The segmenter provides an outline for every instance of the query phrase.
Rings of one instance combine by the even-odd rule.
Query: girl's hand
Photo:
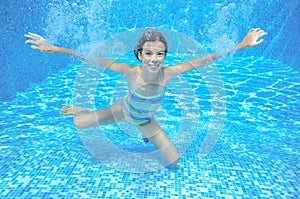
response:
[[[262,44],[264,40],[260,38],[267,34],[265,31],[259,28],[253,28],[249,30],[249,31],[242,41],[242,42],[237,45],[237,48],[240,50],[247,48],[250,48]]]
[[[29,39],[25,41],[25,44],[29,43],[34,45],[31,45],[31,48],[45,53],[57,53],[56,51],[56,47],[47,43],[46,39],[41,36],[40,35],[29,32],[28,34],[25,34],[25,37],[29,38]]]

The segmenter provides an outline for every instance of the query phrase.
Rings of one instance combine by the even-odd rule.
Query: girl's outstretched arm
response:
[[[213,53],[204,57],[186,62],[181,64],[166,68],[166,72],[169,76],[173,77],[189,71],[209,65],[222,56],[217,53]],[[263,41],[262,37],[267,34],[265,31],[259,28],[254,28],[256,29],[250,29],[246,36],[243,39],[236,47],[237,50],[242,50],[247,48],[251,48],[255,46],[259,45],[264,42]],[[227,49],[227,54],[229,54],[233,52],[231,49]]]
[[[55,54],[61,54],[74,57],[75,58],[98,66],[109,70],[120,74],[124,74],[129,71],[131,67],[125,64],[120,64],[108,59],[102,58],[100,58],[100,57],[95,60],[91,61],[85,59],[85,58],[78,55],[76,53],[73,49],[63,48],[56,46],[48,44],[46,39],[40,35],[29,32],[28,34],[25,34],[25,37],[30,38],[24,42],[26,43],[24,44],[32,44],[31,47],[32,49],[40,51],[44,53]]]

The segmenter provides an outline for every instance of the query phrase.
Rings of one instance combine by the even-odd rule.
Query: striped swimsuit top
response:
[[[130,90],[128,94],[121,100],[123,109],[124,117],[127,122],[136,125],[140,126],[144,126],[150,123],[153,116],[156,111],[160,106],[164,97],[166,88],[163,88],[161,92],[157,95],[151,96],[145,96],[138,93],[134,91]]]

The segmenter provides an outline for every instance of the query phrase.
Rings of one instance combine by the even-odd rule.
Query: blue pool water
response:
[[[297,22],[298,18],[294,11],[298,9],[299,3],[292,1],[250,1],[243,3],[236,1],[222,3],[214,1],[208,1],[200,6],[198,1],[173,2],[139,1],[135,5],[114,1],[103,1],[100,7],[96,1],[52,1],[33,4],[29,1],[16,2],[21,11],[32,10],[27,18],[37,20],[36,24],[27,19],[25,31],[35,31],[42,29],[47,37],[54,42],[73,47],[78,46],[80,42],[80,33],[86,33],[89,38],[84,38],[85,42],[94,44],[94,31],[100,31],[98,40],[102,41],[127,29],[151,26],[167,26],[193,38],[210,52],[209,47],[219,49],[218,42],[213,36],[221,36],[214,30],[235,32],[238,27],[237,38],[224,38],[228,43],[237,40],[244,34],[243,28],[256,25],[269,30],[264,45],[226,58],[204,69],[183,75],[168,88],[161,110],[157,116],[162,126],[173,141],[182,149],[181,160],[177,167],[144,168],[144,161],[136,162],[132,156],[114,157],[105,162],[101,158],[107,156],[112,157],[114,149],[103,142],[102,136],[116,147],[131,154],[143,154],[155,151],[154,145],[144,143],[134,131],[125,132],[126,125],[111,125],[95,128],[90,132],[78,131],[73,124],[73,117],[60,117],[59,110],[63,105],[72,104],[78,94],[76,84],[80,78],[82,68],[88,67],[87,73],[100,74],[94,79],[97,84],[96,92],[92,101],[96,108],[106,107],[120,96],[115,94],[116,88],[123,94],[121,77],[106,71],[95,71],[94,67],[53,55],[42,55],[27,48],[22,51],[24,38],[16,38],[23,41],[8,49],[10,38],[1,44],[12,52],[3,55],[4,66],[1,70],[2,74],[8,74],[7,79],[1,78],[0,127],[0,198],[173,198],[299,198],[300,152],[299,140],[300,128],[300,80],[298,58],[300,53],[291,47],[292,43],[297,46],[296,33],[287,29]],[[210,131],[210,125],[214,115],[214,110],[211,86],[215,88],[221,85],[226,95],[226,113],[221,132]],[[223,84],[208,84],[207,77],[208,72],[213,69],[218,71]],[[132,20],[132,13],[136,14],[137,6],[143,7],[140,12],[146,13],[147,19]],[[166,65],[184,61],[170,53]],[[182,93],[197,97],[191,102],[196,105],[196,112]],[[40,21],[37,17],[40,7],[47,8],[44,19]],[[221,21],[228,18],[228,13],[242,21],[229,23]],[[133,55],[126,55],[121,61],[135,64]],[[1,1],[1,8],[10,8],[13,1]],[[77,20],[84,25],[82,30],[73,28],[78,24],[72,22]],[[10,14],[1,13],[1,18],[8,21]],[[9,33],[8,25],[2,30],[4,35]],[[266,16],[275,18],[270,23],[265,20]],[[206,19],[206,26],[196,19]],[[16,54],[21,52],[21,59],[14,59]],[[184,137],[177,136],[182,129]],[[203,150],[207,150],[206,156],[201,156]],[[215,16],[217,19],[208,19],[207,16]],[[17,20],[13,22],[15,27],[19,26]],[[216,83],[218,77],[210,76]],[[118,10],[112,16],[112,8]],[[14,15],[22,20],[15,10]],[[258,13],[254,19],[252,13]],[[84,45],[78,49],[87,49]],[[239,17],[241,13],[248,16]],[[66,26],[64,30],[57,27]],[[283,44],[279,49],[277,43]],[[96,27],[88,29],[92,24]],[[190,139],[187,146],[185,141]],[[219,25],[226,23],[224,27]]]
[[[209,155],[201,159],[198,158],[199,148],[205,135],[200,129],[197,136],[183,156],[176,170],[164,169],[144,174],[118,171],[104,165],[91,156],[84,146],[72,122],[72,118],[59,116],[59,110],[62,105],[71,103],[72,95],[72,88],[67,85],[73,84],[80,66],[70,64],[54,76],[49,77],[41,83],[30,88],[27,92],[18,94],[15,100],[1,104],[1,126],[5,127],[1,133],[1,196],[11,198],[30,198],[34,197],[49,198],[83,198],[87,197],[94,198],[227,198],[297,198],[299,191],[299,134],[300,130],[299,115],[299,72],[284,64],[263,58],[251,57],[246,58],[236,57],[227,66],[217,65],[224,80],[224,85],[227,96],[227,115],[221,137]],[[146,152],[153,149],[152,144],[146,144],[121,132],[115,124],[107,127],[113,136],[112,141],[126,150]],[[199,81],[195,89],[200,99],[201,112],[203,125],[207,125],[209,121],[210,104],[206,101],[210,99],[204,82]],[[178,113],[172,113],[174,121],[168,121],[174,128],[178,127]],[[168,99],[164,101],[163,106],[174,106],[173,102]],[[281,77],[286,72],[290,73],[290,77]],[[102,90],[102,98],[107,95]],[[196,76],[197,74],[190,74],[191,78]],[[114,89],[108,85],[107,90]],[[103,100],[104,104],[111,100]],[[169,129],[171,136],[173,131]]]

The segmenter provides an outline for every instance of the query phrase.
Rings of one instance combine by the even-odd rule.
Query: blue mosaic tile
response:
[[[295,122],[285,126],[280,126],[271,120],[263,120],[260,112],[251,111],[252,120],[259,120],[260,127],[254,122],[241,123],[239,119],[241,116],[247,122],[247,109],[251,109],[250,105],[241,104],[228,99],[229,108],[227,113],[230,120],[225,123],[224,132],[211,152],[204,158],[199,158],[199,147],[203,141],[206,134],[200,133],[182,156],[177,168],[162,168],[154,172],[142,173],[123,172],[107,166],[93,157],[85,147],[80,137],[72,123],[72,119],[59,116],[59,105],[46,111],[43,107],[49,107],[53,106],[51,99],[62,99],[56,104],[64,104],[65,97],[71,98],[71,90],[58,89],[65,88],[58,83],[50,85],[46,82],[19,96],[16,100],[10,103],[1,104],[1,109],[0,119],[5,129],[1,131],[0,160],[0,198],[126,198],[162,198],[183,199],[200,198],[233,199],[247,198],[271,199],[280,198],[297,199],[299,195],[299,151],[297,139],[297,132],[293,135],[289,133],[289,128],[299,129],[299,123]],[[150,144],[146,145],[137,138],[133,138],[127,135],[120,135],[114,140],[114,144],[123,144],[124,150],[139,152],[145,150],[150,152],[154,147]],[[59,81],[65,78],[72,66],[65,71],[61,71],[56,78],[53,77],[51,81]],[[28,104],[37,104],[36,108],[29,107],[19,108],[21,103]],[[16,121],[15,113],[23,117]],[[203,121],[209,121],[209,117],[203,116]],[[108,130],[113,131],[116,127],[110,126]],[[46,87],[57,92],[48,92]],[[235,114],[244,111],[243,115]],[[272,102],[275,107],[278,102]],[[45,98],[40,98],[42,93]],[[234,105],[238,108],[231,109]],[[287,111],[283,107],[281,111]],[[119,162],[123,161],[121,156]]]

